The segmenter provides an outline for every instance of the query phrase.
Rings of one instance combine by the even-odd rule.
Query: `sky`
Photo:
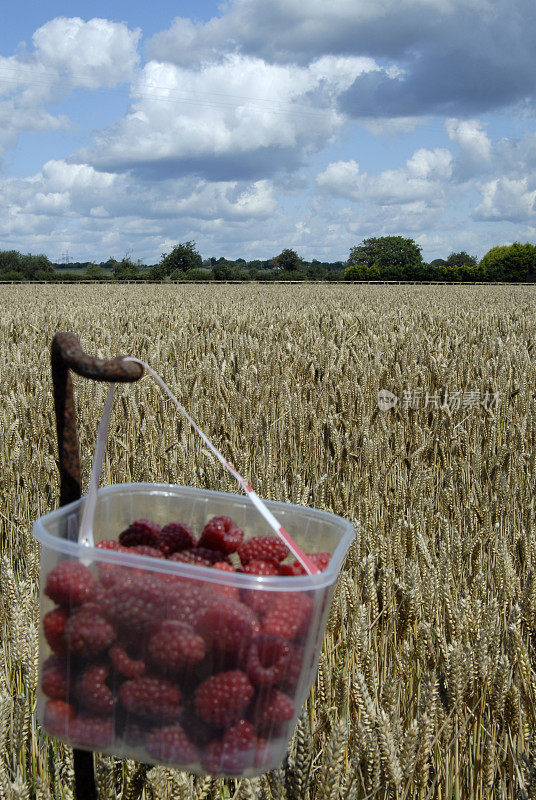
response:
[[[347,260],[351,248],[372,236],[399,235],[416,240],[426,261],[463,250],[480,258],[494,245],[536,240],[536,3],[532,0],[330,0],[245,0],[178,2],[23,0],[15,4],[0,0],[0,249],[46,254],[51,260],[100,261],[128,256],[143,263],[155,263],[178,242],[195,241],[202,257],[269,259],[288,247],[307,260]]]

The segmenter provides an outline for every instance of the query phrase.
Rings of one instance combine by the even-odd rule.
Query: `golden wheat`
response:
[[[72,751],[40,730],[34,715],[38,613],[38,549],[30,534],[32,520],[58,505],[58,483],[49,359],[50,341],[57,330],[74,330],[86,351],[105,357],[127,352],[148,361],[165,379],[204,430],[264,497],[325,508],[350,519],[358,531],[335,591],[316,681],[282,767],[251,781],[218,780],[96,755],[94,759],[100,800],[176,799],[315,800],[513,798],[536,796],[536,678],[533,667],[536,625],[536,551],[535,528],[536,430],[535,291],[528,287],[204,286],[21,286],[4,288],[0,301],[1,493],[0,798],[73,798]],[[118,388],[102,482],[161,481],[231,491],[238,490],[149,380]],[[97,419],[107,390],[98,383],[75,379],[84,482],[87,487]],[[444,391],[489,398],[498,393],[499,402],[448,404]],[[376,400],[379,389],[389,389],[400,399],[393,409],[381,411]],[[405,403],[409,391],[421,401]]]

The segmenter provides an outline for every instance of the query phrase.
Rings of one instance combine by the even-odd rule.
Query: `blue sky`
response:
[[[369,236],[402,235],[417,240],[427,261],[463,249],[480,257],[493,246],[514,241],[536,241],[536,133],[535,116],[536,58],[536,4],[531,0],[325,0],[234,0],[224,3],[26,2],[0,9],[0,248],[45,253],[54,260],[67,251],[73,260],[104,260],[125,255],[153,264],[178,241],[195,240],[203,257],[268,258],[290,246],[306,259],[345,260],[351,248]]]

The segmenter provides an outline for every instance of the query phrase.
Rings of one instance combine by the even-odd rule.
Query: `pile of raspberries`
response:
[[[96,562],[92,570],[76,559],[64,559],[48,572],[44,592],[57,605],[43,617],[44,634],[51,651],[41,670],[41,690],[47,698],[43,722],[48,732],[82,747],[105,750],[118,745],[138,759],[203,769],[214,775],[238,775],[249,769],[264,771],[273,759],[271,746],[278,737],[287,741],[295,711],[294,697],[302,669],[304,646],[313,612],[312,594],[307,592],[240,589],[236,586],[107,562]],[[216,516],[206,523],[197,542],[190,528],[177,521],[161,526],[148,519],[137,519],[113,541],[100,541],[98,548],[187,563],[224,571],[263,575],[305,575],[299,561],[290,561],[289,549],[275,536],[257,536],[244,540],[244,534],[228,516]],[[321,570],[326,569],[331,555],[327,553],[308,554]]]

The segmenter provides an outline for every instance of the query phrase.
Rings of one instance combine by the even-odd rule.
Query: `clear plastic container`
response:
[[[264,501],[297,544],[308,553],[328,552],[332,557],[326,569],[314,575],[262,576],[78,544],[78,535],[84,498],[37,519],[32,532],[41,545],[40,640],[38,719],[47,731],[70,745],[198,773],[247,778],[277,767],[284,757],[298,717],[314,680],[332,593],[341,566],[355,533],[351,524],[339,516],[315,509],[271,501]],[[135,520],[147,517],[162,526],[175,520],[189,526],[197,538],[205,524],[214,516],[228,515],[244,532],[244,540],[261,535],[277,537],[246,496],[170,485],[137,483],[114,485],[99,490],[93,525],[94,541],[113,540]]]

